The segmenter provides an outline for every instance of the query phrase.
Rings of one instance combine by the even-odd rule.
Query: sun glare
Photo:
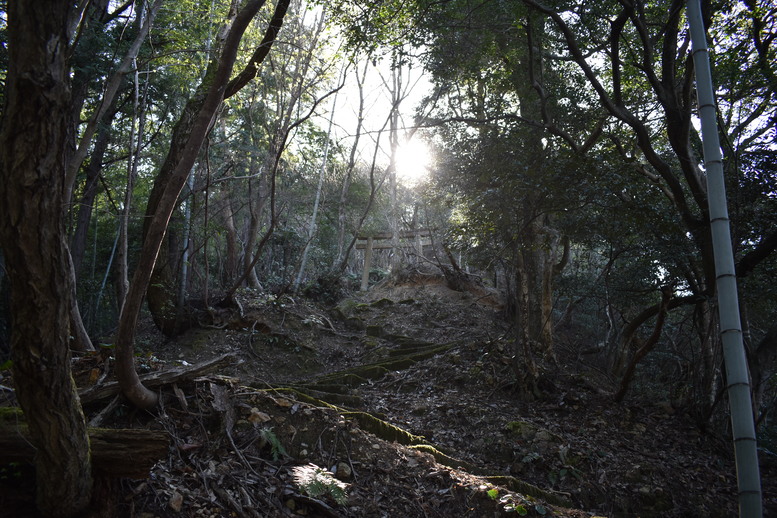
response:
[[[418,139],[413,139],[406,142],[399,147],[397,151],[397,177],[406,184],[412,186],[417,184],[427,177],[433,162],[433,158],[430,150],[426,143]]]

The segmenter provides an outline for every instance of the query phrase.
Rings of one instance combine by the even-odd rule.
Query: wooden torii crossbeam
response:
[[[368,288],[369,282],[369,275],[371,266],[373,249],[391,249],[395,247],[395,244],[391,242],[394,237],[393,232],[382,232],[369,235],[361,235],[357,236],[356,249],[364,250],[364,264],[360,289],[364,291]],[[399,239],[415,239],[417,243],[400,245],[399,248],[410,248],[416,245],[421,249],[432,244],[431,240],[432,230],[428,229],[418,229],[416,230],[407,230],[399,232]]]

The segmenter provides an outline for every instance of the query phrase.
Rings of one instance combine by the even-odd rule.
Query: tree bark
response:
[[[54,0],[26,1],[20,0],[8,3],[9,55],[5,111],[0,134],[0,238],[11,285],[11,305],[14,309],[11,336],[13,370],[17,396],[29,423],[30,439],[36,449],[37,506],[45,516],[73,517],[88,505],[92,489],[90,451],[85,422],[70,369],[70,310],[73,283],[65,234],[64,182],[71,114],[69,81],[67,24],[70,3]]]
[[[221,214],[225,231],[226,253],[223,269],[222,284],[226,285],[232,282],[237,275],[238,269],[238,250],[237,231],[235,225],[234,212],[232,208],[231,200],[226,190],[222,192],[221,204],[222,208]]]
[[[145,387],[156,388],[182,382],[211,373],[229,364],[234,364],[240,361],[233,355],[228,353],[191,366],[180,366],[161,371],[155,371],[139,377]],[[112,397],[120,392],[120,388],[117,382],[107,382],[107,383],[86,388],[79,391],[79,397],[85,405]]]
[[[556,235],[551,237],[549,245],[550,249],[544,254],[544,259],[542,275],[541,318],[542,325],[540,338],[540,342],[546,355],[555,362],[557,361],[553,340],[553,287],[554,281],[561,273],[569,260],[570,248],[570,242],[567,236],[560,237]],[[562,247],[561,258],[558,253],[560,245]]]
[[[662,289],[662,299],[660,303],[654,329],[651,335],[638,349],[629,363],[623,376],[621,382],[619,389],[614,396],[614,400],[618,402],[622,401],[628,389],[637,365],[654,347],[657,343],[660,337],[668,310],[669,302],[672,295],[672,291],[670,287]],[[633,340],[638,340],[634,336]]]
[[[88,433],[92,450],[92,466],[102,476],[142,479],[148,477],[150,471],[159,460],[167,456],[170,438],[166,432],[140,429],[121,429],[89,428]],[[10,423],[0,423],[0,464],[15,462],[29,462],[35,457],[36,449],[29,443],[30,436],[27,424]]]

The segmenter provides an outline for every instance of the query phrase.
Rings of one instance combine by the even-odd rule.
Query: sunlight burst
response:
[[[400,145],[397,151],[397,177],[405,184],[411,186],[416,185],[427,177],[433,164],[433,157],[429,146],[423,141],[419,139],[412,139]]]

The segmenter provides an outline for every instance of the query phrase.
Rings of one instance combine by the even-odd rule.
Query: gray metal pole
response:
[[[755,430],[747,363],[742,336],[735,271],[726,198],[722,157],[716,119],[716,109],[706,37],[699,0],[687,0],[687,14],[691,33],[702,134],[704,156],[707,178],[708,199],[716,274],[716,284],[721,338],[723,349],[738,481],[740,518],[760,518],[762,514],[762,499]]]

